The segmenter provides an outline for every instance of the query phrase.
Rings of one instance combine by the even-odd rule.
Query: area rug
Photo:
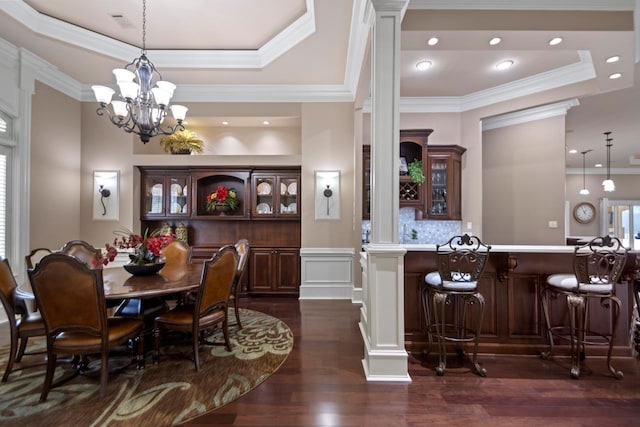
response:
[[[7,383],[0,383],[0,425],[41,426],[151,426],[155,427],[176,425],[218,408],[242,396],[263,382],[281,366],[293,348],[293,337],[288,325],[276,318],[253,310],[240,309],[243,328],[229,327],[233,352],[228,352],[224,346],[204,346],[199,350],[201,370],[197,373],[191,357],[190,343],[162,347],[165,354],[155,366],[148,355],[145,369],[139,370],[132,366],[109,376],[107,396],[99,401],[99,378],[90,378],[81,375],[51,390],[46,402],[40,404],[39,399],[45,371],[44,365],[13,371]],[[9,348],[3,347],[0,351],[0,369],[4,372]],[[28,350],[45,349],[44,339],[38,339],[31,343]],[[44,360],[42,355],[23,358],[23,365]],[[208,340],[223,343],[222,332],[218,329]],[[65,371],[62,365],[56,370],[56,379],[61,377]],[[231,311],[229,319],[236,319]]]

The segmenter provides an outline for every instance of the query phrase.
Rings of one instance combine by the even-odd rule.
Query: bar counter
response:
[[[545,327],[540,296],[548,275],[556,273],[572,273],[574,246],[528,246],[492,245],[488,263],[479,283],[479,291],[483,294],[486,303],[480,351],[484,353],[509,354],[539,354],[547,345]],[[418,352],[425,348],[424,317],[420,294],[426,273],[436,270],[436,244],[415,245],[408,244],[400,246],[407,250],[404,260],[405,342],[407,351]],[[629,251],[622,282],[615,291],[622,303],[614,347],[614,356],[629,356],[633,355],[631,333],[634,302],[633,293],[633,283],[638,280],[638,259],[640,252]],[[595,305],[590,311],[589,320],[593,330],[608,330],[609,318]],[[550,309],[552,318],[558,321],[566,311],[566,302],[561,298],[551,301]],[[607,352],[605,346],[587,350],[592,355],[603,355]],[[562,342],[555,354],[563,355]]]

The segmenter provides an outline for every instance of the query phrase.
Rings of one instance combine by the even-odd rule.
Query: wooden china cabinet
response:
[[[434,219],[460,220],[462,216],[461,211],[461,158],[466,149],[456,145],[437,145],[428,147],[427,154],[426,170],[425,174],[429,183],[426,196],[426,203],[425,208],[427,218]]]
[[[456,145],[428,145],[428,137],[433,132],[430,128],[422,130],[400,130],[399,147],[400,157],[408,164],[417,161],[422,162],[422,166],[425,177],[425,182],[421,184],[413,182],[408,173],[401,172],[399,179],[399,208],[408,207],[416,208],[416,219],[461,220],[461,158],[466,149]],[[370,220],[371,176],[371,159],[370,146],[363,146],[363,219]]]
[[[141,175],[141,229],[155,230],[166,224],[174,229],[181,223],[188,228],[188,242],[192,249],[192,260],[197,263],[208,259],[222,246],[233,243],[242,238],[248,239],[250,244],[250,255],[246,281],[241,290],[245,294],[298,295],[301,278],[300,255],[301,236],[300,213],[300,168],[282,167],[261,168],[249,167],[244,168],[188,167],[183,168],[161,167],[139,167]],[[207,196],[217,190],[220,185],[236,192],[237,209],[222,211],[207,209]]]

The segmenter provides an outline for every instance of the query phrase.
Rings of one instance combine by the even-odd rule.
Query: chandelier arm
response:
[[[131,132],[132,127],[130,125],[132,119],[130,115],[127,116],[127,120],[124,120],[124,117],[113,114],[109,109],[107,104],[102,104],[96,111],[97,115],[101,116],[105,115],[108,117],[112,124],[116,125],[119,128],[123,128],[126,132]]]

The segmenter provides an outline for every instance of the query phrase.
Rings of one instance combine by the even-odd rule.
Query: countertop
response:
[[[574,253],[574,246],[554,245],[491,245],[491,252],[512,253]],[[386,244],[382,245],[373,245],[379,249],[388,248],[404,249],[410,252],[436,252],[436,244],[409,244],[389,245]],[[369,246],[371,245],[365,245],[363,249]]]

